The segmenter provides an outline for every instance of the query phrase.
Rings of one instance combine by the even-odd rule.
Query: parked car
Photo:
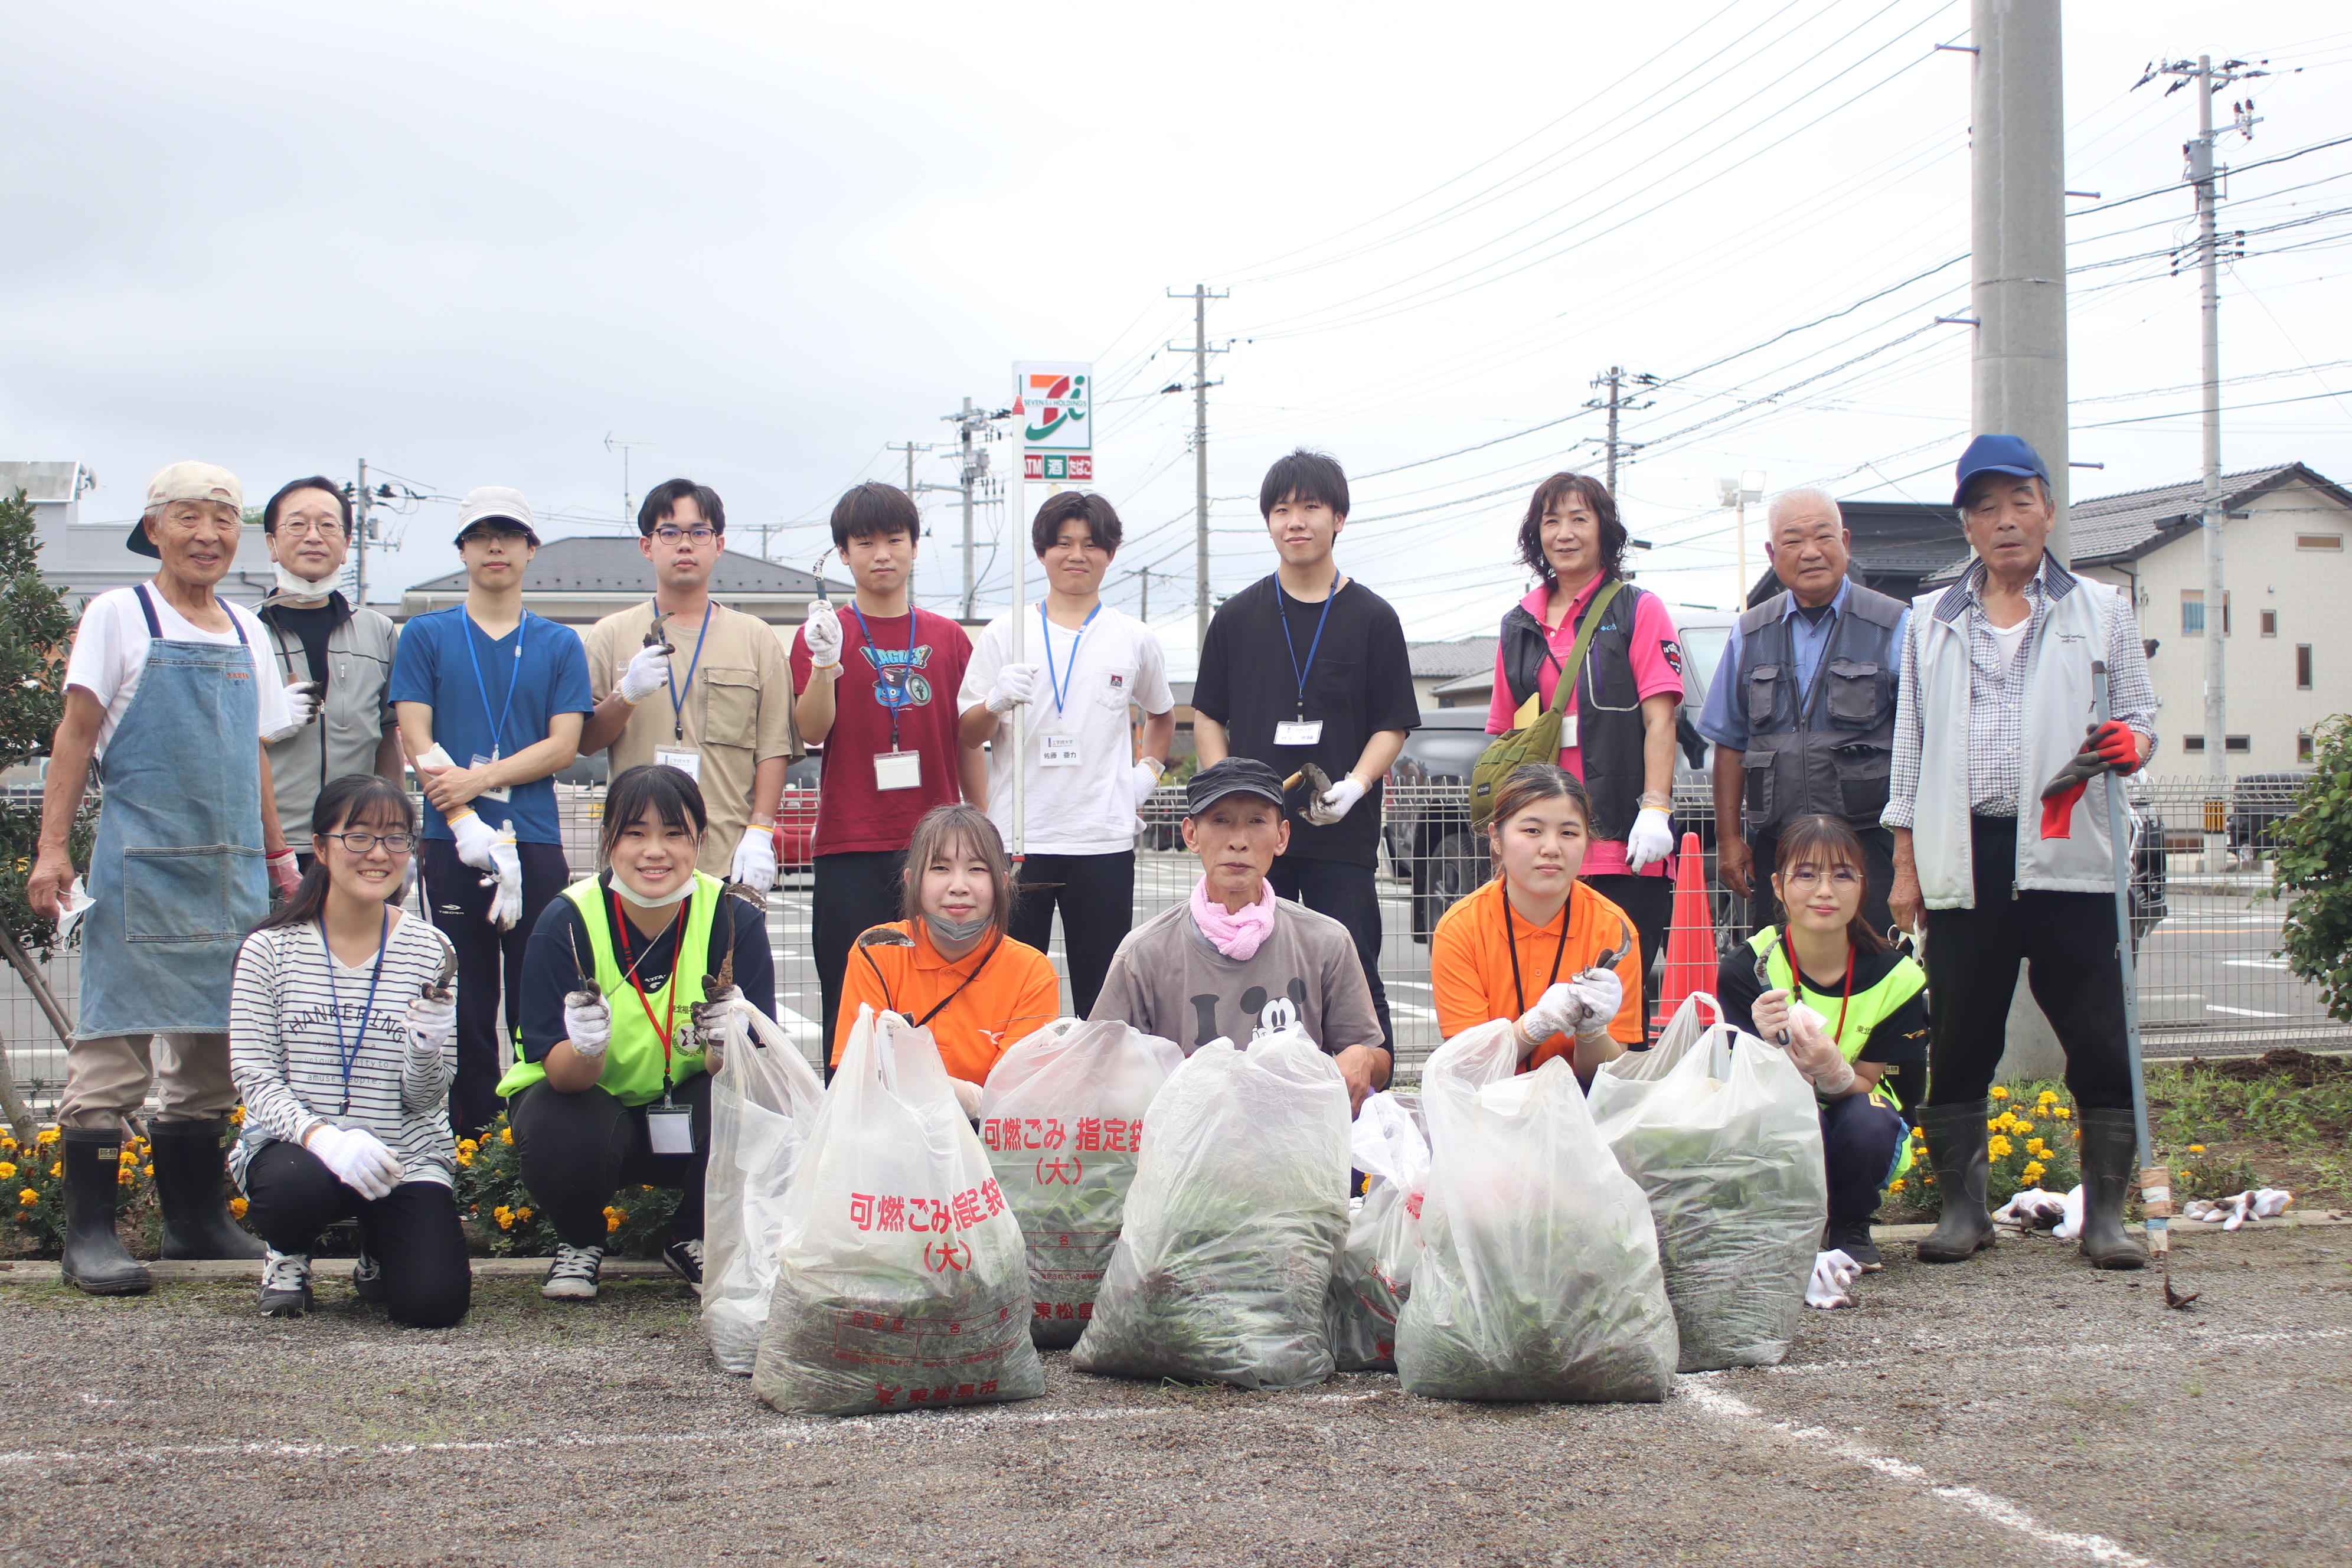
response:
[[[779,805],[773,837],[780,871],[807,869],[813,867],[811,849],[817,810],[817,794],[822,767],[822,753],[814,752],[790,764]]]
[[[2299,795],[2313,769],[2248,774],[2232,781],[2227,823],[2228,847],[2255,858],[2276,847],[2276,826],[2296,809]]]

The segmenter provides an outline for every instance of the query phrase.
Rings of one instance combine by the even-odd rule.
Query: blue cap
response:
[[[1984,473],[2000,473],[2021,478],[2040,478],[2047,488],[2052,483],[2043,460],[2029,442],[2014,435],[1985,434],[1973,438],[1958,463],[1954,506],[1958,509],[1963,505],[1965,494],[1973,479]]]

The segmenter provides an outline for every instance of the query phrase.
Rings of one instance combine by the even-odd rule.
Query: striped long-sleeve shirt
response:
[[[446,1097],[455,1070],[454,1048],[420,1062],[410,1058],[406,1006],[440,976],[448,941],[428,922],[405,916],[391,931],[372,1008],[366,1005],[374,961],[352,968],[331,959],[316,922],[276,928],[249,935],[241,950],[233,984],[230,1016],[231,1068],[247,1112],[242,1137],[229,1162],[238,1182],[254,1152],[271,1140],[296,1142],[320,1119],[372,1131],[404,1163],[405,1179],[452,1183],[456,1165]],[[346,1082],[341,1055],[352,1046],[357,1047]]]

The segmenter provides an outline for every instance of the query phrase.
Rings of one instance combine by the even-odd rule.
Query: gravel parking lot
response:
[[[2342,1564],[2352,1550],[2352,1230],[2288,1227],[2184,1238],[2177,1277],[2205,1292],[2192,1311],[2166,1311],[2157,1277],[2092,1273],[2054,1242],[2008,1242],[1970,1267],[1921,1268],[1898,1243],[1859,1311],[1810,1314],[1786,1366],[1683,1378],[1663,1406],[1478,1406],[1407,1398],[1391,1376],[1346,1375],[1317,1389],[1267,1395],[1090,1378],[1049,1353],[1046,1399],[974,1411],[825,1422],[782,1419],[708,1365],[688,1294],[672,1281],[617,1281],[590,1308],[544,1304],[528,1281],[483,1281],[468,1322],[445,1333],[399,1331],[332,1282],[309,1321],[259,1320],[247,1283],[167,1284],[148,1299],[92,1301],[45,1282],[0,1289],[16,1386],[0,1458],[0,1541],[16,1562],[121,1563],[665,1563],[1363,1564],[1593,1563]]]

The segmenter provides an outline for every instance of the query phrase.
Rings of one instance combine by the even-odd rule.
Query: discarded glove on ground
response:
[[[2246,1191],[2218,1200],[2191,1200],[2183,1207],[2182,1217],[2187,1220],[2221,1224],[2225,1230],[2237,1231],[2247,1220],[2272,1218],[2283,1214],[2294,1199],[2291,1190],[2264,1188]]]

